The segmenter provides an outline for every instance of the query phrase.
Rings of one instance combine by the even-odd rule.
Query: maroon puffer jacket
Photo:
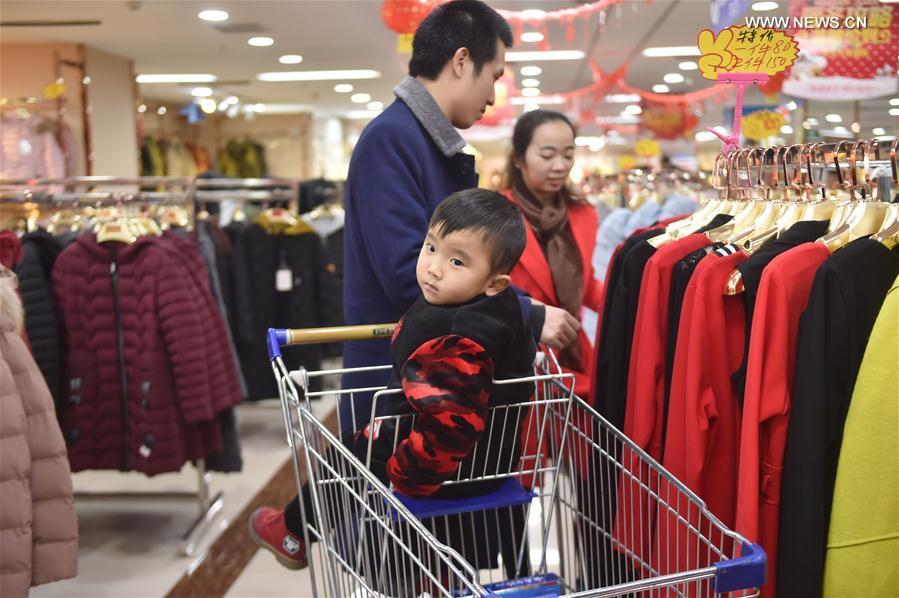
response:
[[[72,469],[119,469],[140,471],[151,475],[180,469],[186,460],[197,458],[220,446],[214,419],[219,409],[213,396],[224,386],[228,395],[238,396],[236,388],[210,375],[210,364],[223,360],[223,343],[204,343],[204,327],[214,326],[214,315],[204,308],[205,301],[196,285],[190,284],[184,263],[160,238],[144,237],[129,245],[117,243],[98,244],[93,234],[82,236],[59,256],[53,270],[53,286],[64,332],[63,425]]]

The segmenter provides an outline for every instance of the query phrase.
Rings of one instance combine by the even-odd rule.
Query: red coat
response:
[[[215,379],[210,376],[210,364],[228,359],[224,342],[204,343],[204,327],[222,327],[221,321],[206,310],[197,285],[188,284],[190,275],[164,239],[144,237],[129,245],[97,243],[95,235],[83,235],[58,257],[53,272],[53,285],[63,330],[64,372],[62,390],[63,428],[72,469],[127,469],[152,474],[179,470],[186,460],[198,458],[221,446],[215,416],[219,409],[214,395],[237,396],[230,377]]]
[[[762,588],[762,597],[773,597],[775,593],[778,537],[782,473],[789,424],[800,314],[805,311],[816,270],[831,254],[823,244],[805,243],[777,257],[764,269],[759,288],[750,338],[741,437],[736,513],[736,530],[748,539],[761,545],[768,556],[767,584]]]
[[[568,206],[569,223],[582,260],[583,284],[582,305],[598,313],[601,302],[602,284],[593,277],[592,259],[598,226],[598,214],[591,205],[585,203]],[[527,240],[525,249],[519,262],[511,272],[512,284],[526,291],[535,299],[552,306],[558,306],[552,275],[545,255],[532,229],[525,219]],[[593,357],[594,349],[582,327],[578,339],[585,371],[571,371],[575,374],[577,394],[582,397],[592,397]],[[514,202],[511,191],[507,191],[504,195]]]

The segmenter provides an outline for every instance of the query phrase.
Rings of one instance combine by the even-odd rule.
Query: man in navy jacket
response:
[[[352,154],[345,192],[344,312],[346,325],[396,322],[421,294],[415,276],[416,261],[433,211],[443,199],[455,191],[478,186],[473,156],[463,153],[465,142],[456,130],[470,128],[495,101],[494,85],[505,70],[505,50],[513,44],[511,27],[497,12],[478,0],[453,0],[434,9],[416,30],[408,75],[394,90],[397,99],[366,127]],[[299,506],[296,498],[284,512],[266,507],[256,511],[251,520],[251,532],[258,544],[272,551],[283,565],[293,568],[305,567],[305,555],[299,554],[291,537],[301,537]],[[580,323],[563,309],[535,304],[532,309],[530,298],[521,297],[521,308],[542,341],[559,348],[575,341]],[[390,364],[389,341],[349,341],[344,348],[344,367],[351,368]],[[370,419],[371,393],[342,398],[339,411],[341,434],[351,433]],[[385,386],[390,369],[343,375],[342,388]]]

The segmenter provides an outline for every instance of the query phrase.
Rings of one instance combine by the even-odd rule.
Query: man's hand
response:
[[[566,347],[575,342],[581,326],[579,321],[565,310],[561,308],[545,305],[545,319],[540,338],[541,342],[555,349],[561,349]]]

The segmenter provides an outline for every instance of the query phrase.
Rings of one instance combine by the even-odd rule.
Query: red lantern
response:
[[[382,4],[382,19],[389,28],[399,34],[413,34],[421,22],[441,0],[384,0]]]

